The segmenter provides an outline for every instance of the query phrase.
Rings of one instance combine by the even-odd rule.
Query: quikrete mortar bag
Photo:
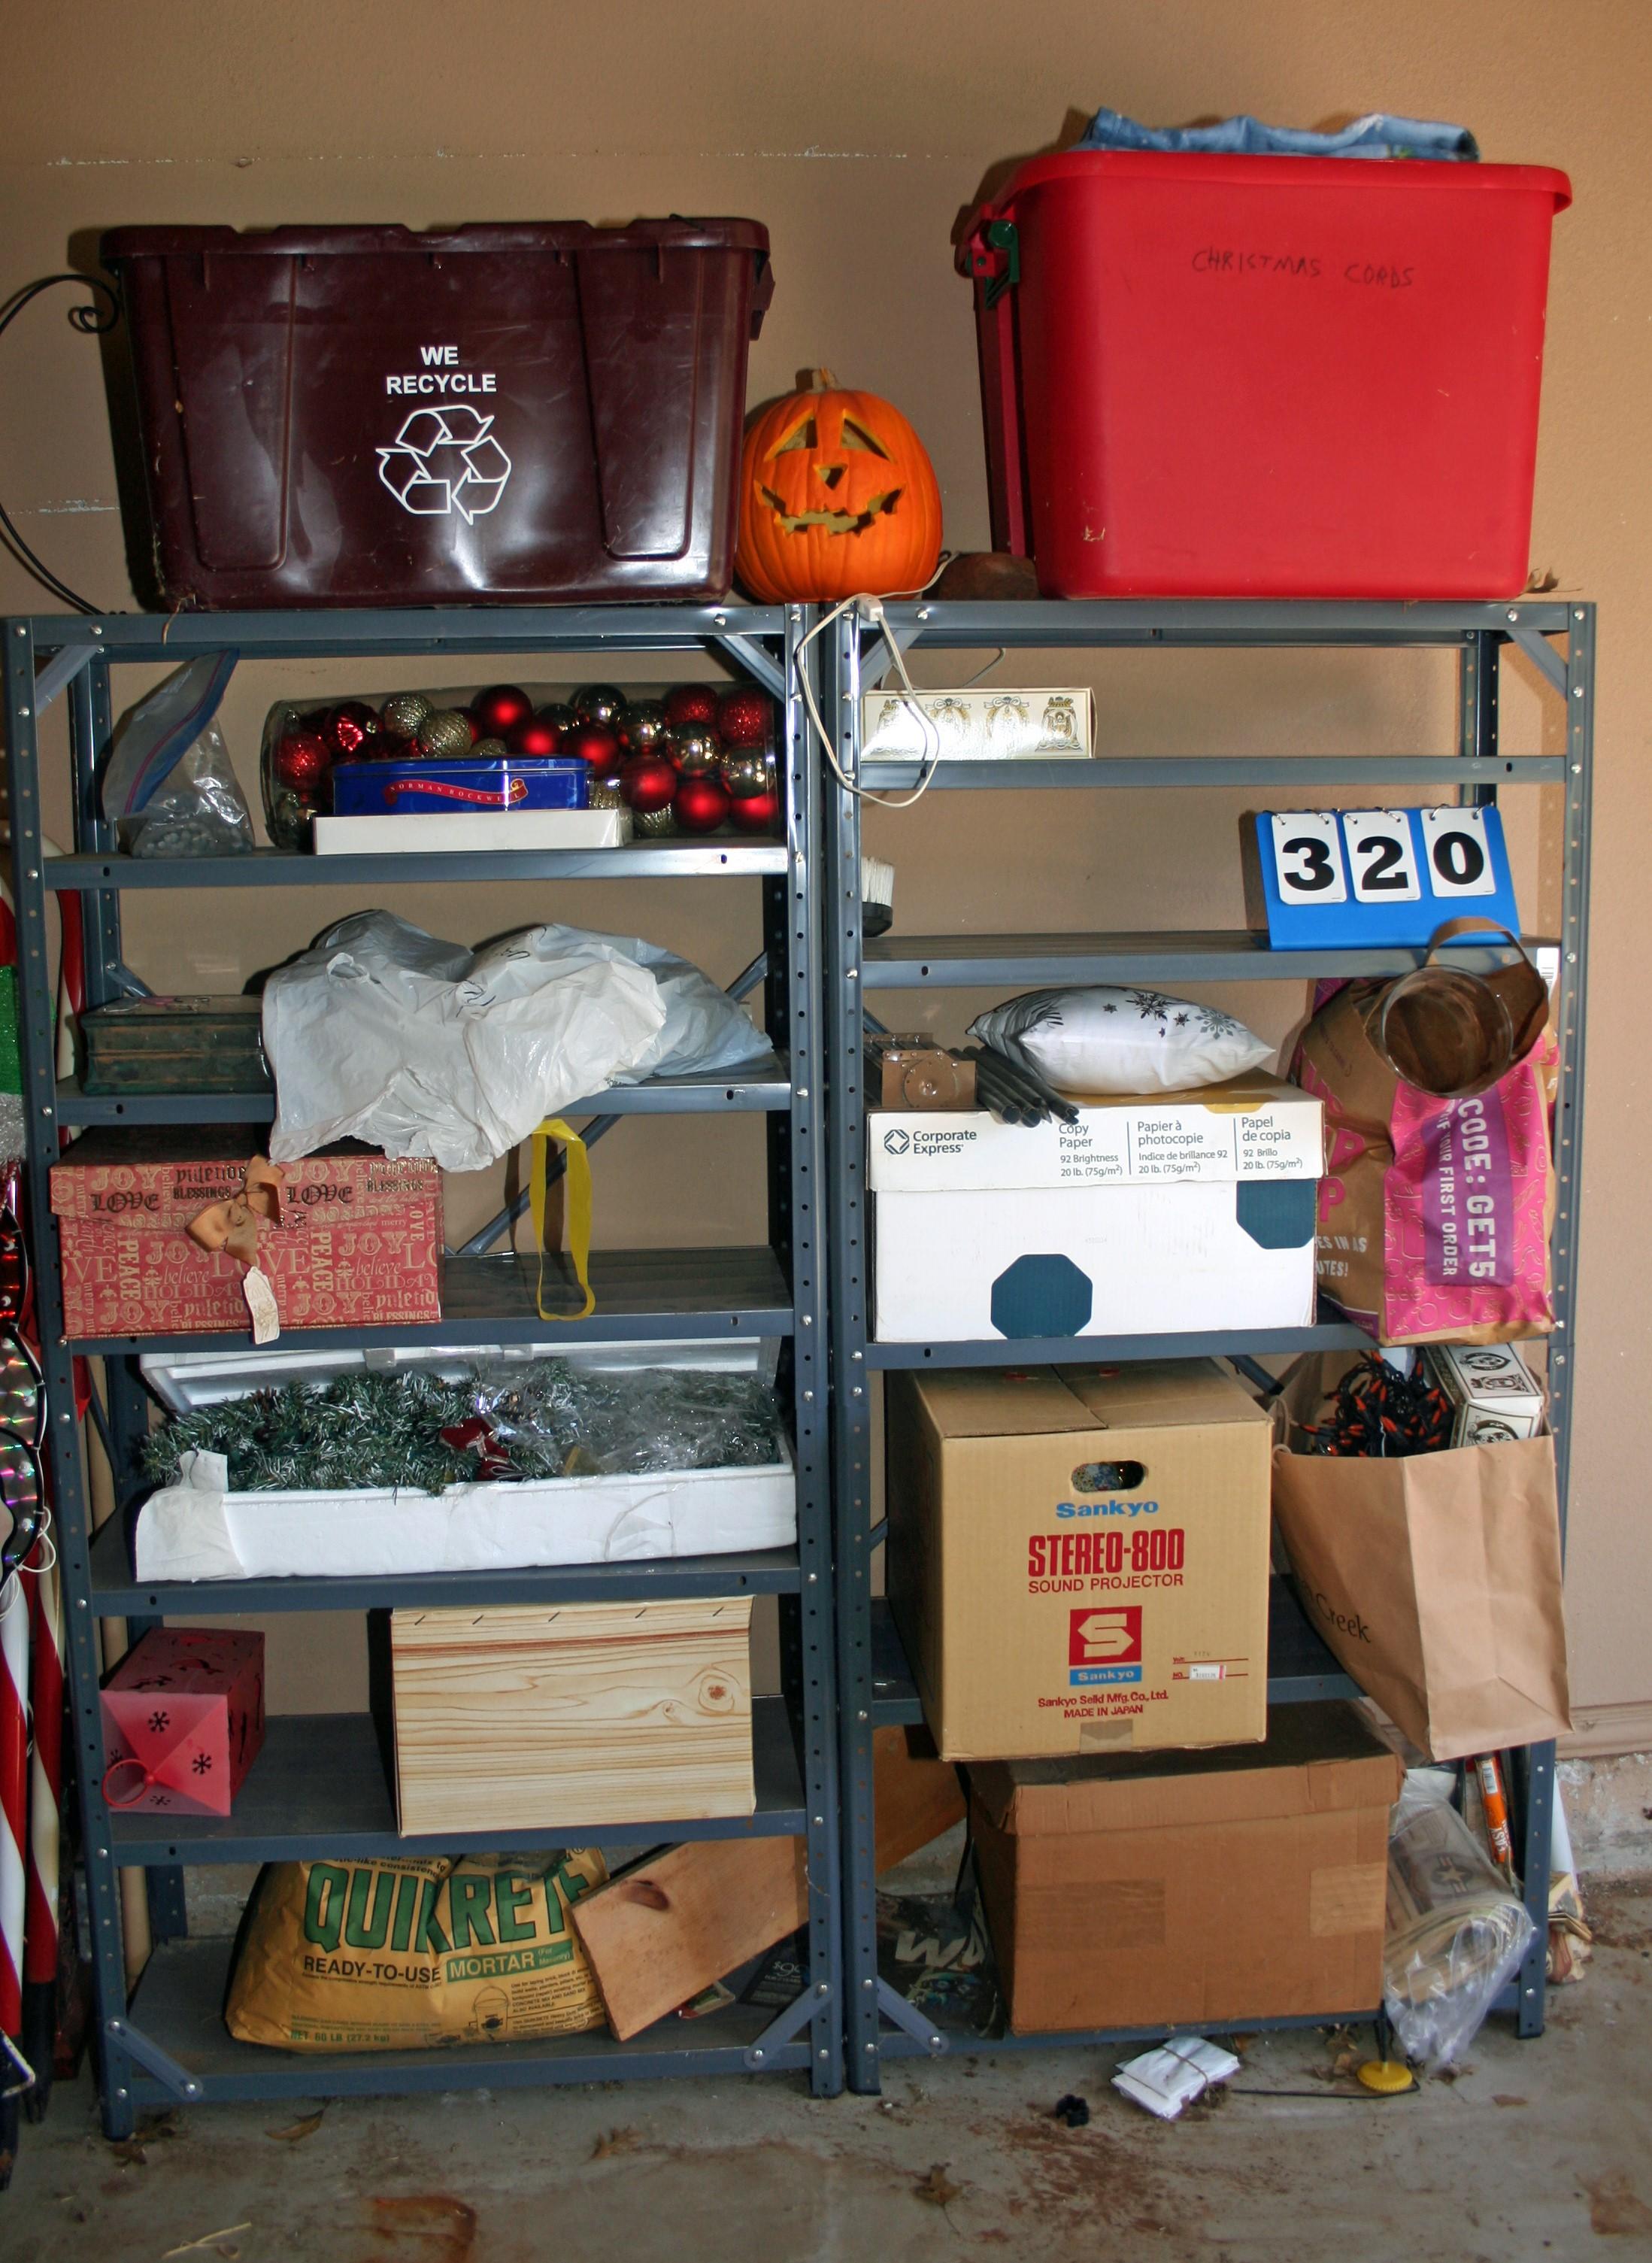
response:
[[[295,2050],[392,2050],[527,2039],[589,2030],[603,2025],[602,2000],[569,1918],[570,1905],[608,1877],[601,1855],[583,1850],[550,1857],[491,1855],[369,1862],[298,1862],[265,1866],[243,1925],[224,2014],[230,2032],[242,2041]]]

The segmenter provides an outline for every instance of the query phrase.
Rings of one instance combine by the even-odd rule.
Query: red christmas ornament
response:
[[[619,789],[629,807],[640,815],[669,807],[682,781],[671,763],[660,756],[645,753],[632,756],[624,763],[619,774]]]
[[[363,701],[346,701],[327,712],[319,725],[321,734],[334,757],[347,760],[371,759],[379,749],[372,743],[383,729],[379,714]]]
[[[673,726],[696,725],[709,728],[715,725],[718,710],[718,695],[713,686],[699,683],[676,685],[668,690],[664,702],[667,721]]]
[[[672,806],[676,823],[684,833],[704,834],[712,832],[729,817],[731,800],[718,777],[709,773],[680,777]]]
[[[461,708],[456,711],[468,725],[473,748],[486,735],[476,714],[468,708]]]
[[[314,793],[326,779],[331,766],[332,756],[327,741],[315,731],[302,729],[285,734],[277,747],[272,765],[278,783],[289,790],[302,794]]]
[[[472,713],[481,727],[482,735],[506,739],[513,729],[530,719],[533,714],[532,703],[520,688],[499,684],[481,691],[472,704]]]
[[[559,727],[531,715],[504,733],[504,743],[509,755],[523,757],[547,757],[558,753],[562,736]]]
[[[615,731],[597,723],[578,723],[562,739],[558,752],[576,756],[588,763],[593,777],[604,782],[610,781],[617,776],[624,754]]]
[[[776,792],[770,791],[758,795],[733,799],[731,803],[730,818],[736,830],[752,834],[776,834],[780,824],[780,797]]]
[[[718,705],[716,721],[717,731],[725,748],[761,748],[772,743],[774,727],[774,703],[769,696],[753,686],[742,685],[725,694]]]
[[[377,738],[369,742],[371,758],[379,762],[403,763],[421,759],[422,753],[416,739],[386,730],[380,731]]]

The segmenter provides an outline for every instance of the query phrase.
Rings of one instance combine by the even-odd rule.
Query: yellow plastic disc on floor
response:
[[[1383,2094],[1398,2094],[1414,2087],[1414,2078],[1404,2063],[1384,2059],[1375,2059],[1361,2064],[1356,2071],[1357,2079],[1370,2091]]]

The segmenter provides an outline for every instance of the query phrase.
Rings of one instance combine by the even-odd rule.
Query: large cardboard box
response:
[[[1256,1401],[1213,1361],[891,1376],[887,1409],[890,1601],[941,1756],[953,1761],[1259,1740],[1265,1734],[1271,1425]]]
[[[1131,1334],[1303,1326],[1313,1319],[1317,1184],[1324,1161],[1320,1102],[1275,1077],[1253,1075],[1189,1094],[1108,1097],[1083,1104],[1075,1124],[1006,1125],[985,1112],[880,1111],[869,1117],[868,1184],[873,1197],[873,1334],[884,1341]]]
[[[971,1772],[971,1819],[981,1886],[1014,2032],[1141,2028],[1373,2010],[1381,1999],[1387,1834],[1402,1765],[1346,1704],[1303,1704],[1273,1709],[1265,1746],[1206,1753],[988,1764]]]
[[[72,1337],[249,1331],[243,1266],[227,1248],[209,1252],[189,1236],[190,1221],[244,1193],[249,1158],[261,1153],[267,1134],[260,1127],[207,1124],[94,1130],[73,1143],[50,1171],[51,1204],[58,1220],[67,1332]],[[441,1173],[428,1159],[392,1159],[357,1141],[343,1141],[285,1168],[280,1215],[259,1226],[258,1262],[272,1285],[282,1326],[294,1329],[431,1324],[442,1314],[443,1207]]]

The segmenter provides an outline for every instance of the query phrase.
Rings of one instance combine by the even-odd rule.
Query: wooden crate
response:
[[[393,1612],[392,1652],[399,1828],[405,1836],[747,1815],[754,1811],[748,1598]]]

